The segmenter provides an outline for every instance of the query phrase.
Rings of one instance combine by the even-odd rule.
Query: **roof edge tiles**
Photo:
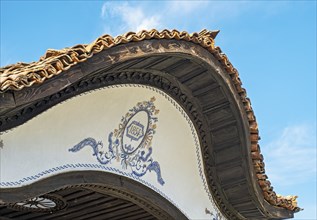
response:
[[[60,50],[54,50],[50,49],[42,56],[38,62],[26,63],[17,63],[0,68],[0,93],[4,93],[11,90],[20,90],[26,87],[29,87],[35,84],[41,84],[46,80],[60,74],[64,71],[77,64],[85,61],[89,58],[98,53],[114,46],[131,42],[138,42],[143,40],[158,39],[171,39],[192,42],[201,46],[210,52],[220,63],[229,75],[244,106],[245,112],[248,118],[249,129],[251,140],[251,156],[258,183],[263,193],[265,200],[270,204],[274,206],[297,212],[301,210],[298,206],[296,200],[297,196],[281,196],[275,193],[267,176],[265,173],[263,157],[260,150],[258,125],[251,104],[250,100],[247,96],[246,91],[242,86],[238,71],[232,65],[225,54],[222,53],[221,49],[214,44],[214,40],[219,31],[211,31],[203,30],[198,33],[194,33],[190,34],[184,31],[171,30],[166,30],[160,31],[153,29],[150,31],[141,31],[137,33],[131,32],[118,36],[114,38],[107,34],[100,37],[90,44],[78,45]]]

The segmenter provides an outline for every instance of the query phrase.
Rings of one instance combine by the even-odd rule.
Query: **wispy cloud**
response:
[[[265,157],[266,171],[271,182],[280,186],[287,186],[300,183],[316,181],[312,179],[316,176],[316,131],[313,126],[303,125],[298,125],[285,128],[278,139],[274,140],[261,148]]]
[[[238,16],[242,16],[247,13],[254,13],[258,11],[260,15],[266,14],[266,12],[271,11],[273,6],[279,8],[275,5],[281,6],[278,3],[274,4],[257,2],[241,1],[234,2],[194,1],[167,1],[157,2],[154,7],[152,3],[143,1],[139,2],[117,1],[106,1],[102,6],[100,10],[100,17],[102,18],[104,27],[104,32],[113,35],[121,34],[130,31],[137,32],[144,29],[148,30],[153,28],[160,29],[165,28],[191,31],[199,31],[204,28],[217,28],[217,26],[221,27],[223,22],[230,20],[236,20]]]
[[[127,2],[106,2],[102,5],[101,12],[101,18],[105,19],[107,16],[112,19],[117,21],[119,27],[115,27],[123,32],[132,31],[138,32],[144,29],[148,30],[154,28],[161,28],[161,17],[159,13],[155,14],[151,13],[143,7],[139,5],[132,5]],[[109,29],[109,23],[105,25],[107,25]]]
[[[102,5],[101,12],[101,16],[100,14],[101,18],[105,18],[106,17],[107,3],[105,3]]]

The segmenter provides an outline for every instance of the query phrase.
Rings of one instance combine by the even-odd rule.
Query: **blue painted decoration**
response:
[[[158,120],[156,116],[160,111],[154,106],[155,97],[151,97],[150,101],[145,101],[137,103],[137,105],[132,108],[123,116],[117,130],[116,128],[114,131],[109,133],[108,138],[108,146],[104,146],[102,141],[97,141],[93,138],[89,137],[84,139],[68,150],[71,152],[77,152],[89,145],[93,150],[93,154],[100,164],[106,165],[114,161],[122,163],[121,164],[123,170],[130,169],[132,174],[138,177],[144,176],[148,172],[154,171],[157,176],[157,180],[159,184],[164,185],[164,181],[162,177],[159,163],[152,158],[152,153],[153,149],[151,144]]]

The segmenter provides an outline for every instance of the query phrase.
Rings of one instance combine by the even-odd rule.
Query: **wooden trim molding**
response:
[[[24,187],[9,189],[5,189],[1,190],[1,197],[2,201],[0,205],[10,205],[20,201],[40,196],[47,196],[54,195],[58,192],[70,188],[80,188],[89,190],[129,201],[140,207],[158,219],[187,219],[187,217],[172,204],[159,194],[147,187],[129,178],[110,173],[99,171],[77,171],[75,172],[70,172],[56,175],[34,183]]]

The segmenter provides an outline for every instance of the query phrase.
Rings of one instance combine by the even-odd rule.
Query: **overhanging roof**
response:
[[[237,205],[225,212],[239,213],[238,217],[252,217],[287,218],[295,212],[300,210],[296,202],[296,197],[292,196],[285,197],[277,195],[274,191],[265,172],[263,158],[259,145],[259,134],[257,122],[249,99],[239,77],[238,71],[232,65],[226,55],[222,53],[220,48],[215,46],[214,39],[218,31],[208,31],[204,30],[199,33],[189,34],[185,32],[163,30],[163,31],[152,30],[135,33],[130,32],[124,35],[114,38],[108,35],[101,36],[92,43],[87,45],[79,45],[61,50],[48,50],[44,56],[37,62],[29,63],[19,63],[0,68],[0,132],[21,124],[45,109],[38,110],[48,97],[58,99],[60,91],[69,89],[76,83],[90,76],[98,76],[99,67],[93,67],[91,71],[87,66],[103,62],[103,71],[118,73],[130,70],[142,72],[151,71],[158,75],[171,75],[174,70],[176,75],[178,66],[191,70],[197,76],[210,68],[214,71],[223,71],[229,80],[223,83],[233,85],[233,90],[228,89],[228,93],[239,98],[238,102],[242,105],[243,109],[236,108],[243,115],[241,123],[247,124],[247,143],[250,147],[244,146],[248,153],[247,157],[242,159],[253,165],[249,168],[251,185],[257,183],[257,187],[250,187],[252,195],[265,200],[260,202],[266,208],[258,207],[259,211],[247,210],[240,199],[241,207]],[[221,70],[216,70],[215,66],[191,57],[198,57],[207,56],[206,51],[215,61]],[[229,191],[220,194],[220,198],[216,198],[217,203],[222,199],[226,205],[232,202]],[[226,103],[224,102],[211,107],[206,111],[201,107],[204,117],[217,108],[225,108]],[[228,187],[226,182],[213,178],[217,189]],[[222,164],[213,168],[219,176],[223,166],[229,164]],[[203,88],[207,91],[213,90],[218,86],[213,84],[207,85]],[[191,90],[192,96],[200,96],[205,91]],[[179,83],[187,81],[191,78],[179,70],[183,78]],[[168,44],[164,50],[160,50],[157,44],[166,42]],[[241,165],[232,159],[230,163],[231,169]],[[228,181],[236,181],[235,186],[239,188],[243,181],[239,183],[239,179],[233,179]],[[109,56],[106,62],[99,57]],[[159,62],[160,68],[153,67]],[[37,112],[29,115],[28,111]],[[64,99],[74,95],[66,95]],[[110,67],[105,67],[107,61]],[[121,56],[127,57],[121,60]],[[147,83],[145,80],[139,83]],[[211,121],[216,124],[217,120]],[[138,54],[139,50],[143,54]],[[264,213],[263,209],[269,213]]]

